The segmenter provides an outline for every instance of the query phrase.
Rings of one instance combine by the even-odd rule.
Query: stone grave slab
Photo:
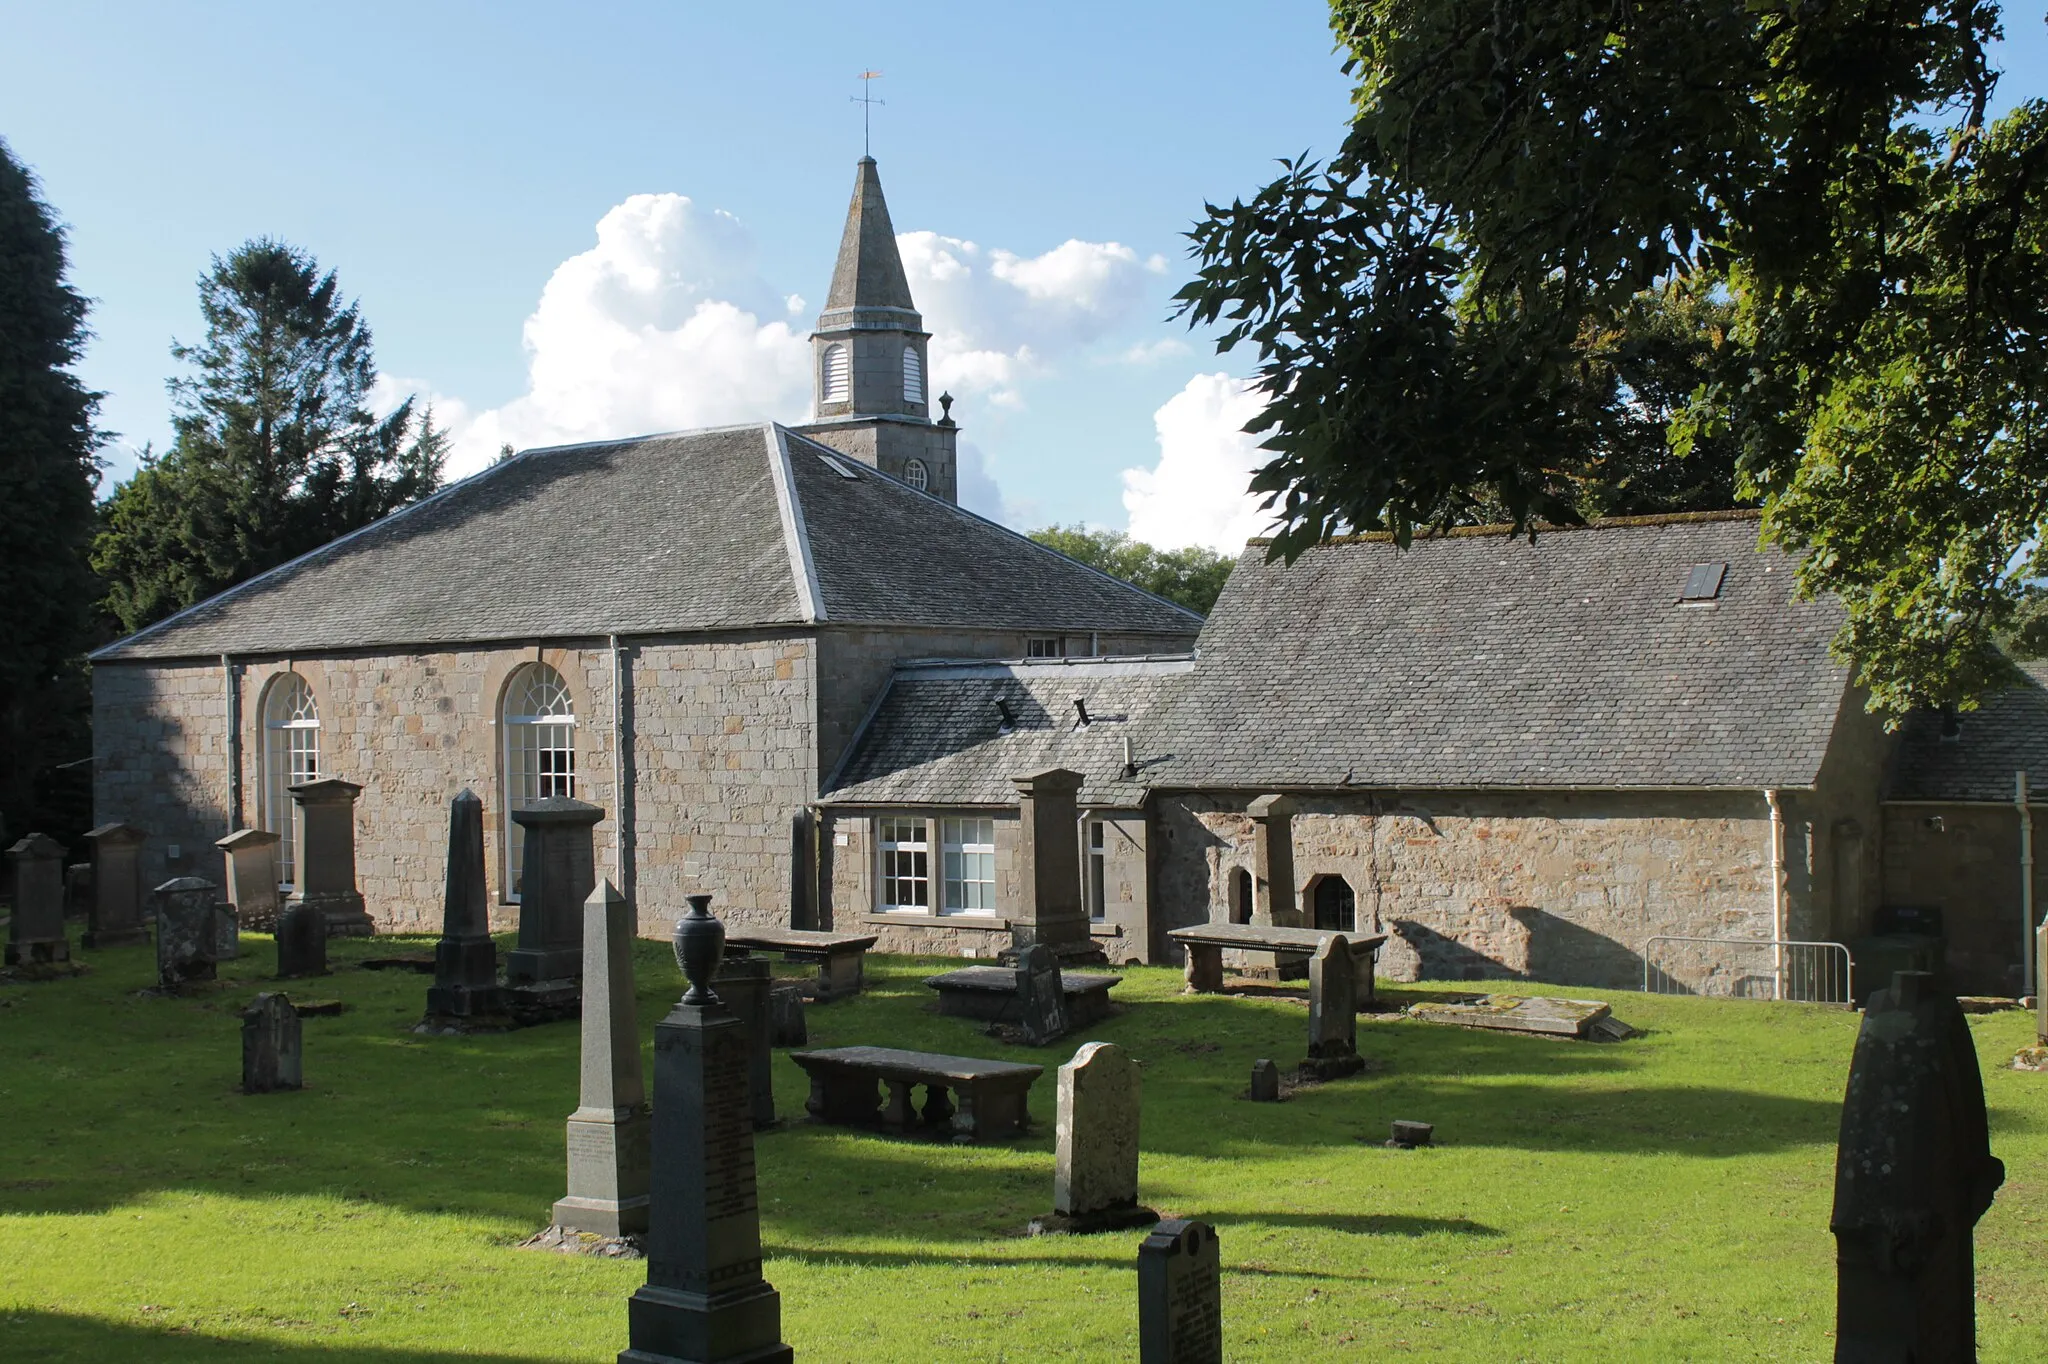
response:
[[[154,889],[152,896],[155,918],[159,987],[168,990],[216,979],[217,919],[215,908],[218,888],[211,882],[194,876],[167,881]]]
[[[1307,1058],[1300,1064],[1299,1075],[1322,1082],[1363,1071],[1365,1062],[1356,1051],[1356,976],[1348,940],[1343,934],[1331,934],[1317,948],[1309,961],[1309,1041]]]
[[[279,860],[281,836],[272,831],[244,827],[215,842],[226,857],[229,900],[235,906],[241,926],[251,932],[274,932],[281,905],[279,886]]]
[[[1475,997],[1467,1002],[1421,1003],[1409,1008],[1409,1016],[1423,1021],[1457,1025],[1471,1028],[1583,1039],[1595,1023],[1611,1015],[1608,1004],[1598,1001],[1496,994]]]
[[[973,966],[928,977],[922,983],[937,994],[939,1014],[997,1022],[1015,1021],[1019,1007],[1017,971],[995,966]],[[1121,983],[1121,977],[1064,970],[1059,974],[1068,1030],[1085,1027],[1110,1015],[1110,991]]]
[[[1200,1221],[1175,1219],[1160,1222],[1141,1243],[1138,1254],[1140,1364],[1222,1364],[1223,1353],[1219,1246],[1214,1228]]]
[[[1044,1045],[1065,1035],[1069,1028],[1065,1005],[1064,983],[1058,957],[1047,943],[1028,944],[1019,954],[1014,976],[1018,1008],[1018,1022],[1026,1041],[1032,1045]]]
[[[302,1089],[302,1030],[299,1012],[284,994],[262,993],[241,1013],[243,1053],[243,1092],[253,1094]]]
[[[328,975],[326,947],[327,927],[324,914],[317,905],[295,902],[286,907],[279,917],[275,937],[278,979],[292,979]]]
[[[1033,1234],[1088,1233],[1148,1225],[1159,1220],[1156,1212],[1138,1204],[1141,1078],[1138,1065],[1122,1048],[1110,1043],[1085,1043],[1058,1072],[1055,1175],[1053,1215],[1035,1219],[1029,1228]]]
[[[97,826],[85,835],[91,849],[92,879],[88,904],[88,927],[82,945],[94,949],[140,944],[148,939],[144,884],[140,859],[148,835],[141,829],[120,822]]]
[[[12,869],[12,913],[4,959],[8,967],[50,966],[70,961],[70,948],[65,921],[65,891],[64,882],[65,848],[42,833],[30,833],[7,849],[7,857]]]

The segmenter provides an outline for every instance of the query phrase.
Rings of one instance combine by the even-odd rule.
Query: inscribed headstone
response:
[[[1343,934],[1332,934],[1323,940],[1309,962],[1310,997],[1308,1059],[1302,1065],[1301,1072],[1321,1080],[1354,1073],[1363,1068],[1363,1061],[1356,1053],[1356,975],[1348,941]]]
[[[1041,1228],[1084,1232],[1153,1222],[1158,1216],[1137,1202],[1140,1137],[1140,1076],[1138,1064],[1114,1043],[1086,1042],[1058,1072],[1054,1214],[1068,1225]]]
[[[226,857],[229,900],[235,906],[242,929],[254,932],[273,932],[281,905],[279,889],[279,863],[280,835],[272,831],[243,828],[215,842]]]
[[[1215,1231],[1208,1224],[1191,1220],[1163,1220],[1141,1244],[1138,1252],[1140,1364],[1221,1364],[1223,1354],[1219,1247]]]
[[[215,980],[218,933],[215,911],[217,885],[201,878],[187,877],[164,882],[151,892],[155,917],[157,957],[160,987],[171,989],[190,983]]]
[[[1875,992],[1867,1005],[1851,1063],[1840,1128],[1834,1205],[1829,1228],[1838,1240],[1836,1361],[1916,1360],[1969,1361],[1975,1360],[1973,1230],[2004,1180],[2004,1164],[1991,1154],[1981,1074],[1968,1024],[1954,997],[1937,990],[1929,972],[1897,972],[1889,988]]]
[[[427,998],[428,1017],[461,1020],[498,1014],[503,1006],[497,979],[496,947],[489,930],[482,802],[466,789],[451,800],[444,894],[443,932],[435,948],[435,977]]]
[[[250,1094],[302,1088],[302,1027],[298,1011],[284,994],[262,993],[241,1013],[243,1052],[243,1091]]]
[[[280,914],[275,937],[278,957],[277,979],[288,979],[327,975],[326,949],[327,929],[324,915],[318,906],[294,901]]]
[[[1028,1042],[1033,1045],[1042,1045],[1064,1035],[1068,1026],[1059,960],[1050,947],[1042,943],[1032,943],[1019,953],[1016,969],[1020,1024]]]
[[[82,941],[86,947],[97,949],[142,943],[149,936],[145,916],[145,889],[140,858],[147,836],[143,830],[122,823],[107,823],[86,832],[93,871],[88,906],[88,928]]]
[[[64,913],[64,847],[46,835],[32,832],[6,850],[13,874],[12,914],[4,961],[9,966],[65,962],[70,956]]]
[[[554,1225],[613,1238],[642,1233],[648,1228],[650,1137],[635,1008],[631,945],[635,935],[632,907],[607,880],[591,893],[585,905],[584,978],[581,1024],[581,1074],[579,1107],[567,1118],[568,1194],[554,1205]]]
[[[296,886],[291,902],[313,905],[322,911],[329,936],[369,936],[376,933],[356,881],[354,805],[363,787],[340,779],[330,778],[289,787],[296,809]]]

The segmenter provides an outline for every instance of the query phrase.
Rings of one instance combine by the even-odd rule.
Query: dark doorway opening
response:
[[[1251,874],[1241,867],[1233,871],[1230,881],[1230,922],[1234,924],[1251,924],[1253,911],[1253,886]]]
[[[1314,925],[1316,929],[1347,932],[1356,931],[1356,906],[1354,891],[1341,876],[1329,875],[1318,880],[1313,893]]]

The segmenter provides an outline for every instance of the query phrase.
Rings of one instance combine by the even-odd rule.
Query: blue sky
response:
[[[1234,497],[1249,455],[1231,431],[1246,413],[1207,346],[1167,320],[1169,296],[1187,274],[1181,234],[1203,205],[1263,184],[1277,156],[1335,145],[1348,96],[1317,2],[979,5],[359,3],[348,7],[1,2],[0,129],[69,227],[74,283],[96,300],[84,379],[104,391],[113,477],[132,469],[132,447],[168,441],[169,341],[200,336],[193,282],[213,253],[270,233],[311,250],[361,302],[394,389],[424,391],[461,425],[468,462],[497,437],[520,443],[766,416],[801,418],[807,381],[789,368],[823,295],[860,145],[857,72],[878,68],[875,145],[893,213],[935,341],[935,380],[952,388],[978,470],[967,497],[1017,524],[1083,520],[1170,540],[1229,541],[1251,529]],[[2007,97],[2048,92],[2048,48],[2039,3],[2008,6]]]

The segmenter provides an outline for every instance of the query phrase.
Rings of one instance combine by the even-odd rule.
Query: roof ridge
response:
[[[1521,527],[1500,523],[1471,526],[1460,526],[1416,532],[1412,541],[1492,537],[1542,533],[1557,534],[1608,529],[1754,520],[1761,520],[1761,508],[1734,508],[1721,510],[1663,513],[1618,517],[1595,518],[1583,523],[1570,525],[1547,522],[1534,522]],[[1391,531],[1371,531],[1328,537],[1317,544],[1392,543],[1395,538]],[[1274,536],[1258,536],[1246,540],[1247,547],[1272,545]]]

